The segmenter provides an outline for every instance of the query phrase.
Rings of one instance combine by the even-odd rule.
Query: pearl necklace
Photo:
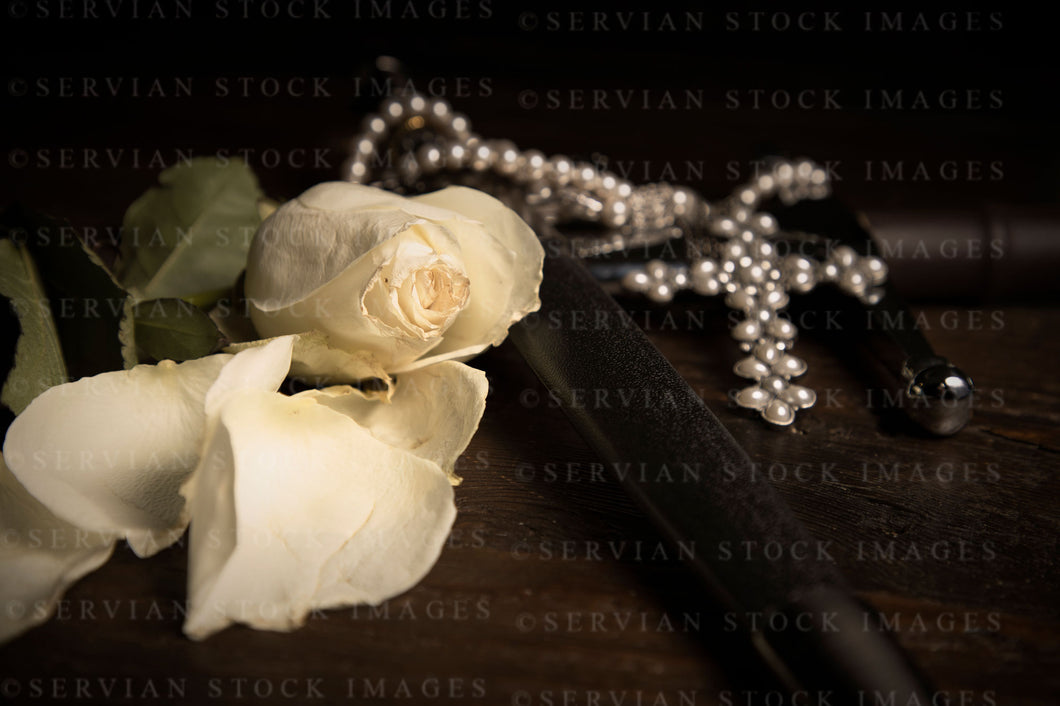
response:
[[[875,256],[862,256],[849,246],[828,247],[826,257],[819,261],[800,254],[782,254],[776,244],[782,234],[774,217],[758,207],[774,197],[786,204],[830,195],[828,171],[808,160],[773,160],[770,168],[721,202],[709,203],[689,189],[661,183],[636,186],[606,170],[559,155],[549,157],[537,150],[520,150],[509,140],[484,140],[472,131],[470,121],[443,100],[415,94],[383,101],[378,113],[366,116],[352,144],[352,155],[342,168],[345,180],[401,191],[422,187],[424,178],[465,174],[491,175],[517,188],[534,216],[553,223],[589,222],[608,228],[606,236],[571,238],[573,255],[590,257],[684,239],[688,263],[674,264],[655,259],[624,274],[622,286],[659,304],[671,301],[677,292],[688,289],[705,296],[724,295],[726,305],[743,315],[730,332],[747,356],[735,363],[734,373],[754,382],[738,391],[733,399],[742,407],[755,410],[771,425],[791,425],[797,410],[814,406],[816,392],[791,381],[806,372],[806,363],[791,353],[798,329],[782,314],[791,293],[807,293],[820,283],[829,283],[871,305],[880,299],[887,274],[886,264]]]

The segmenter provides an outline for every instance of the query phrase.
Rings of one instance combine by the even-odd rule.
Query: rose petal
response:
[[[370,187],[344,182],[327,182],[313,187],[295,199],[284,204],[263,223],[253,241],[249,253],[245,284],[246,297],[252,306],[267,312],[289,307],[331,281],[366,253],[426,218],[433,220],[461,219],[460,215],[448,210],[427,206],[417,208],[401,196]],[[290,330],[258,330],[264,336]]]
[[[236,621],[262,629],[289,630],[302,625],[311,609],[348,603],[377,602],[407,590],[426,574],[438,557],[455,516],[452,488],[438,466],[409,452],[385,445],[346,416],[310,399],[249,390],[234,393],[222,407],[199,468],[196,482],[215,491],[196,493],[190,500],[192,523],[189,562],[189,611],[183,630],[193,639],[202,639]]]
[[[206,394],[204,405],[208,416],[215,415],[226,398],[235,391],[250,388],[273,392],[279,389],[287,375],[291,365],[292,353],[296,340],[296,336],[283,336],[266,341],[262,346],[252,347],[236,356],[223,368],[215,381]]]
[[[10,471],[0,455],[0,520],[4,538],[0,545],[0,563],[3,567],[0,577],[0,644],[11,639],[32,627],[46,621],[53,612],[58,601],[72,584],[107,561],[113,551],[114,537],[77,528],[56,517],[27,491]]]
[[[9,467],[25,488],[60,518],[85,529],[124,536],[138,555],[147,557],[174,542],[187,524],[178,488],[197,463],[205,420],[204,401],[207,391],[232,356],[221,354],[178,364],[166,360],[155,366],[141,365],[127,371],[109,372],[54,387],[39,395],[10,426],[3,449]]]
[[[138,556],[150,556],[176,541],[187,526],[185,502],[179,491],[198,463],[207,419],[234,390],[252,387],[273,391],[280,386],[289,366],[293,338],[286,337],[236,355],[221,354],[177,364],[171,361],[103,374],[51,388],[38,396],[10,427],[3,449],[10,468],[27,489],[56,515],[80,528],[124,536]]]
[[[457,266],[463,261],[460,246],[449,230],[437,224],[414,222],[354,261],[331,280],[312,291],[299,291],[301,297],[278,309],[248,297],[251,317],[259,334],[263,336],[318,330],[326,333],[334,347],[370,352],[389,371],[422,355],[441,343],[440,330],[433,335],[412,333],[408,327],[396,323],[386,314],[399,308],[389,301],[390,287],[375,287],[390,276],[403,277],[408,264],[401,255],[411,252],[433,252],[435,258],[443,258]],[[368,213],[374,218],[388,218],[382,210],[340,216],[348,219]],[[286,250],[278,249],[278,255],[285,257]],[[248,283],[252,269],[248,263]],[[306,278],[313,280],[314,274],[307,274]],[[393,274],[392,269],[403,269]]]
[[[449,476],[454,485],[461,481],[454,471],[456,462],[476,431],[485,408],[488,383],[483,372],[461,363],[448,361],[423,369],[403,374],[398,378],[392,401],[388,404],[365,398],[358,390],[344,386],[303,392],[295,397],[311,397],[321,404],[347,415],[381,441],[391,446],[404,449],[439,465]]]
[[[411,198],[415,203],[433,206],[443,206],[481,224],[482,230],[468,223],[446,223],[460,245],[471,286],[470,301],[465,309],[448,330],[442,343],[431,351],[431,358],[481,345],[478,352],[503,341],[511,324],[540,307],[538,289],[542,279],[544,251],[535,233],[517,214],[492,196],[467,187],[453,186],[439,191]],[[497,301],[496,292],[502,292],[514,284],[507,300]],[[471,356],[460,354],[465,359]]]

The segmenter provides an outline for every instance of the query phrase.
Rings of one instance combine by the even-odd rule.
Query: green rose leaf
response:
[[[81,239],[81,232],[66,221],[37,213],[15,204],[0,214],[0,235],[24,248],[35,264],[43,298],[49,307],[69,379],[73,380],[122,367],[122,360],[118,334],[126,294],[115,282],[96,254],[89,249]]]
[[[10,299],[21,326],[21,333],[16,344],[14,364],[3,386],[0,401],[17,414],[21,413],[37,395],[50,387],[67,381],[67,373],[58,336],[39,273],[26,247],[7,239],[0,239],[0,294]]]
[[[167,359],[178,361],[183,361],[206,356],[218,350],[223,339],[216,326],[207,314],[188,302],[174,298],[166,298],[134,303],[130,302],[123,328],[126,339],[126,364],[149,358],[159,361]],[[136,361],[131,358],[131,352],[136,352]]]
[[[262,195],[254,174],[243,162],[199,158],[163,171],[159,178],[160,186],[150,189],[129,207],[124,217],[118,275],[121,283],[138,300],[201,297],[229,289],[244,267],[251,239],[261,222],[258,203]]]

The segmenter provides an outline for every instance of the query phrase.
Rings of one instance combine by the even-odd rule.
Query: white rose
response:
[[[538,289],[542,276],[543,250],[533,231],[517,215],[494,198],[472,189],[457,186],[411,198],[344,181],[319,184],[281,207],[264,222],[255,237],[248,258],[245,289],[253,324],[261,337],[318,331],[326,335],[329,346],[349,351],[368,352],[388,374],[407,371],[445,360],[464,360],[505,339],[509,326],[539,307]],[[319,374],[336,374],[335,370],[314,370]]]

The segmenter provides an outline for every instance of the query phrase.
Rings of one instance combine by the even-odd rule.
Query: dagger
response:
[[[750,638],[766,663],[790,689],[832,693],[836,703],[871,704],[881,699],[891,703],[930,703],[932,690],[902,650],[882,628],[874,610],[856,598],[837,568],[772,487],[754,474],[752,462],[721,423],[580,262],[567,256],[563,237],[548,222],[536,222],[546,250],[539,316],[568,322],[576,312],[605,311],[607,320],[628,325],[568,330],[521,321],[510,330],[511,339],[540,380],[551,391],[576,429],[601,458],[617,469],[630,464],[647,472],[618,474],[621,483],[668,539],[696,548],[687,561],[722,603],[745,625],[754,616],[762,617]],[[637,399],[666,399],[667,404],[640,408],[620,405],[593,407],[579,403],[578,389],[632,389],[644,394]],[[685,482],[657,470],[685,465],[701,470]],[[717,550],[725,545],[749,548],[740,562]]]

